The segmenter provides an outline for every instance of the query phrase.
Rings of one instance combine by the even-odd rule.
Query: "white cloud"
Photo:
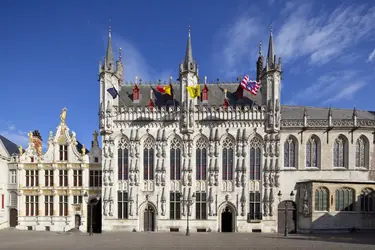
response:
[[[368,60],[366,61],[371,62],[375,60],[375,49],[371,52],[373,53],[370,53],[369,57],[368,55]]]
[[[28,137],[26,132],[16,129],[16,126],[10,122],[8,122],[8,127],[5,129],[0,130],[0,134],[9,140],[13,142],[18,145],[23,145],[21,146],[26,147],[28,143]]]
[[[227,77],[236,77],[247,72],[254,67],[250,67],[252,60],[257,54],[258,44],[261,40],[256,41],[254,38],[259,38],[259,34],[261,30],[258,24],[260,20],[246,16],[242,16],[229,25],[218,33],[218,37],[219,45],[214,55],[214,60],[219,66],[220,73]]]
[[[337,8],[330,14],[314,9],[311,4],[303,4],[289,10],[289,16],[278,31],[275,39],[278,54],[285,60],[293,60],[302,57],[308,57],[310,64],[325,64],[343,53],[366,37],[371,37],[375,31],[375,26],[372,24],[375,17],[375,7],[371,8],[364,6],[349,6],[345,7],[341,6]]]
[[[125,81],[134,81],[136,76],[143,80],[143,82],[148,81],[152,81],[153,83],[158,80],[167,81],[172,72],[171,70],[162,70],[161,72],[157,72],[148,62],[147,64],[147,59],[141,53],[133,44],[115,34],[112,34],[113,46],[114,52],[121,48],[122,50],[122,59],[124,66],[124,75]]]
[[[298,103],[302,101],[318,101],[324,104],[336,102],[346,99],[349,100],[353,98],[354,94],[367,84],[364,78],[360,78],[361,73],[357,71],[351,71],[348,70],[344,71],[339,71],[330,73],[322,76],[317,79],[316,83],[305,89],[299,92],[294,95],[293,99],[288,102],[289,104],[294,103]]]

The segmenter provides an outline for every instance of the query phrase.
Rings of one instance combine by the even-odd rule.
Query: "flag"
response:
[[[246,90],[252,94],[255,95],[257,95],[257,93],[260,87],[260,81],[256,82],[258,81],[253,80],[249,80],[249,76],[247,74],[242,81],[240,85]]]
[[[107,91],[113,98],[114,99],[119,95],[115,87],[113,87],[108,89],[107,90]]]
[[[187,89],[191,98],[195,98],[200,96],[200,85],[198,84],[195,86],[187,86]]]
[[[164,86],[156,86],[156,88],[159,92],[163,94],[167,94],[171,96],[172,96],[172,90],[171,85],[168,85]]]

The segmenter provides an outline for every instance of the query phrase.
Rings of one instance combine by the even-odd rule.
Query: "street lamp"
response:
[[[89,235],[92,236],[93,234],[93,224],[92,220],[93,216],[93,206],[98,204],[100,197],[99,195],[96,195],[95,199],[89,200],[89,196],[87,192],[85,192],[84,197],[85,202],[90,206],[90,222]]]
[[[189,222],[190,206],[192,206],[193,205],[195,196],[195,194],[194,192],[191,198],[189,194],[187,198],[188,199],[184,199],[184,198],[181,200],[183,204],[183,205],[187,205],[187,221],[186,236],[189,236],[190,235],[189,230]]]
[[[286,200],[284,204],[285,206],[285,213],[284,230],[284,236],[287,237],[288,235],[288,207],[289,201],[293,202],[292,201],[294,197],[294,194],[293,189],[290,194],[290,200]],[[281,201],[282,194],[280,190],[278,193],[279,201]]]

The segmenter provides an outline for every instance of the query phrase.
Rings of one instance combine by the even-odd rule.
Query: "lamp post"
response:
[[[284,210],[285,215],[284,218],[285,216],[284,225],[284,236],[287,237],[288,235],[288,207],[289,201],[292,201],[294,196],[294,194],[293,189],[290,194],[290,200],[286,200],[284,204],[285,206],[285,212]],[[280,190],[278,193],[279,200],[281,203],[281,200],[282,194]]]
[[[184,198],[181,200],[183,204],[183,205],[187,205],[187,221],[186,236],[189,236],[190,235],[189,230],[189,221],[190,207],[194,202],[195,195],[193,192],[193,194],[190,198],[190,195],[188,195],[187,199],[184,199]]]
[[[96,195],[95,199],[89,200],[89,196],[87,192],[85,192],[84,197],[85,202],[89,205],[90,209],[90,223],[89,232],[89,236],[92,236],[93,234],[93,216],[93,206],[98,204],[100,197],[99,195]]]

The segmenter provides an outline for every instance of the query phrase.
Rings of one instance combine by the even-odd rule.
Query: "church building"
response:
[[[102,170],[103,174],[102,191],[102,231],[113,231],[206,232],[299,232],[348,230],[348,228],[375,229],[375,200],[373,194],[375,187],[375,153],[374,149],[375,113],[368,111],[282,105],[280,97],[282,73],[282,59],[277,58],[271,30],[267,55],[263,56],[261,49],[256,64],[257,80],[261,85],[255,96],[240,86],[241,79],[231,82],[209,82],[198,75],[198,64],[193,55],[191,34],[189,29],[185,56],[179,67],[179,76],[175,82],[172,77],[162,86],[136,78],[135,82],[124,82],[123,77],[126,71],[123,66],[121,56],[115,61],[112,49],[111,30],[108,39],[108,45],[104,62],[99,65],[100,97],[99,125],[102,142]],[[194,96],[188,91],[200,91]]]

